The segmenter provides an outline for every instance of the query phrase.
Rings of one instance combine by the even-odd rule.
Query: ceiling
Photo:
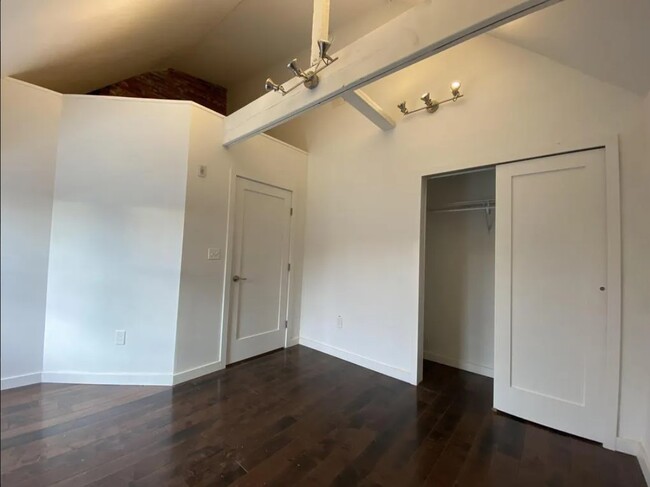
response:
[[[278,63],[284,65],[290,60],[309,48],[311,41],[312,0],[243,0],[219,26],[208,34],[202,41],[169,60],[173,66],[227,87],[246,79],[270,66]],[[352,41],[373,30],[421,1],[417,0],[330,0],[330,36],[333,41],[333,52]],[[302,59],[301,65],[308,65],[308,59]]]
[[[605,82],[616,85],[643,96],[650,90],[650,0],[565,0],[556,5],[505,25],[490,33],[504,40],[546,56]]]
[[[150,69],[175,52],[195,44],[221,21],[242,0],[210,0],[190,2],[185,0],[1,0],[1,76],[12,76],[62,92],[84,93]]]
[[[306,51],[310,43],[312,0],[113,0],[1,0],[1,54],[2,76],[9,75],[65,93],[83,93],[151,69],[174,67],[229,88],[273,66],[283,65],[290,58]],[[497,29],[492,35],[546,56],[604,81],[643,95],[650,89],[650,57],[647,52],[650,41],[650,0],[564,0],[558,4]],[[331,29],[335,51],[401,13],[422,0],[331,0]]]

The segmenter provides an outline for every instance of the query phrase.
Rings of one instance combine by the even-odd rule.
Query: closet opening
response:
[[[440,380],[437,376],[455,373],[449,367],[492,378],[494,366],[495,240],[496,193],[495,165],[463,172],[432,176],[426,180],[426,214],[423,218],[424,227],[423,322],[423,381]]]

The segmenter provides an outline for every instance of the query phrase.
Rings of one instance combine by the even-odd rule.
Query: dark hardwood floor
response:
[[[303,347],[295,347],[231,367],[224,371],[174,388],[43,384],[2,392],[2,486],[210,486],[227,485],[248,486],[277,485],[398,486],[421,485],[448,486],[612,486],[633,487],[645,485],[636,458],[609,451],[597,445],[491,412],[491,379],[427,362],[424,383],[417,388]]]

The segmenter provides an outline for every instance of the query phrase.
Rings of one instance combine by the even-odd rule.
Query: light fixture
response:
[[[426,109],[430,113],[434,113],[439,108],[439,104],[436,100],[431,100],[429,92],[423,94],[420,98],[425,104]]]
[[[331,41],[321,39],[317,41],[319,49],[319,55],[321,60],[327,65],[331,64],[335,60],[327,54],[327,52],[331,46]]]
[[[268,92],[273,91],[280,92],[284,95],[292,91],[302,84],[309,89],[314,89],[319,83],[318,73],[337,60],[339,58],[333,58],[327,53],[331,45],[330,41],[321,39],[317,41],[319,52],[319,60],[304,71],[298,66],[298,60],[294,58],[287,66],[295,76],[301,78],[301,81],[290,88],[286,89],[281,85],[276,84],[271,78],[267,78],[264,88]]]
[[[291,70],[295,76],[301,77],[302,78],[306,80],[307,76],[303,70],[298,66],[297,60],[295,57],[287,66],[287,68]]]
[[[275,91],[279,91],[284,92],[284,88],[276,83],[270,78],[267,78],[267,79],[264,86],[266,92]]]
[[[460,95],[461,82],[459,81],[455,81],[451,83],[450,87],[452,94],[455,97],[453,98],[457,98],[462,95]]]
[[[449,102],[454,102],[459,98],[465,96],[460,92],[461,84],[459,81],[453,81],[450,86],[452,97],[441,101],[433,100],[428,92],[423,94],[420,99],[424,102],[425,106],[411,111],[410,112],[406,106],[405,100],[397,105],[403,115],[406,115],[425,110],[429,113],[435,113],[442,104]]]

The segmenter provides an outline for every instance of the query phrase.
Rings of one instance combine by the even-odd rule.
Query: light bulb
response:
[[[450,87],[452,94],[456,97],[460,94],[461,82],[457,81],[455,81],[451,83]]]

